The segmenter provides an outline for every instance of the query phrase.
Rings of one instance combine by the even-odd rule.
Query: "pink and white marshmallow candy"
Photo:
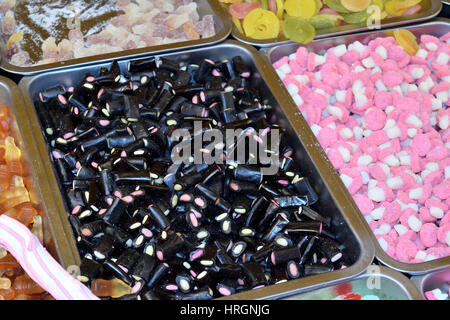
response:
[[[373,39],[366,44],[357,42],[328,49],[325,55],[308,53],[304,47],[299,47],[296,54],[284,57],[274,65],[297,105],[351,194],[384,249],[394,258],[406,263],[417,263],[450,255],[450,107],[450,32],[441,38],[425,35],[421,35],[420,48],[415,56],[410,56],[390,37]]]

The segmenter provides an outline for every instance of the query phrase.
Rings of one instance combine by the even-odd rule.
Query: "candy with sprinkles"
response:
[[[121,71],[117,63],[103,69],[99,75],[86,75],[71,93],[63,86],[43,92],[37,101],[50,117],[41,116],[43,129],[64,194],[82,263],[81,281],[89,285],[93,293],[104,299],[136,299],[141,300],[174,299],[192,300],[216,298],[340,268],[347,260],[345,247],[335,240],[330,230],[331,218],[317,207],[318,195],[291,156],[294,151],[282,138],[279,151],[263,150],[268,155],[273,154],[280,161],[277,175],[265,175],[262,165],[252,163],[255,156],[247,145],[249,138],[259,144],[276,129],[284,133],[284,128],[269,121],[273,106],[259,95],[258,89],[250,86],[253,73],[241,56],[225,61],[203,60],[188,64],[167,58],[155,57],[132,61]],[[225,141],[216,141],[212,148],[206,141],[195,146],[197,137],[216,132],[225,133],[227,129],[242,130],[230,147]],[[227,163],[196,162],[196,151],[221,159],[244,150],[244,157]],[[190,142],[185,162],[173,162],[174,152],[179,152],[183,142]],[[186,135],[176,136],[180,128]]]

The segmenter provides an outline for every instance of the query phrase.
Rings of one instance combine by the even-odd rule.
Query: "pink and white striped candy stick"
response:
[[[89,289],[80,282],[72,277],[61,265],[59,265],[41,244],[37,238],[21,223],[5,215],[0,215],[0,245],[6,248],[16,259],[30,277],[57,300],[100,300]]]

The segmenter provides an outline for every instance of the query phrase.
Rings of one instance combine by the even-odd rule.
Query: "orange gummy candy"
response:
[[[19,265],[15,258],[10,254],[7,254],[4,258],[0,259],[0,269],[6,269],[15,268],[19,267]]]
[[[101,297],[109,297],[118,298],[125,295],[132,293],[132,288],[119,279],[106,280],[102,279],[96,279],[92,281],[91,290],[96,296]]]
[[[41,287],[28,276],[28,275],[24,274],[24,275],[18,277],[14,280],[12,288],[16,291],[16,294],[39,294],[45,292],[45,290]]]
[[[29,226],[33,221],[33,219],[38,213],[35,208],[34,209],[28,201],[25,206],[22,206],[22,207],[19,211],[16,217],[16,221],[17,220],[26,226]]]
[[[0,119],[6,119],[8,114],[8,110],[6,106],[2,105],[0,105]]]
[[[8,133],[10,129],[10,127],[9,123],[6,119],[2,119],[1,121],[0,119],[0,130],[6,133]]]
[[[11,300],[15,298],[16,294],[15,290],[12,288],[8,288],[10,289],[0,289],[0,300]]]

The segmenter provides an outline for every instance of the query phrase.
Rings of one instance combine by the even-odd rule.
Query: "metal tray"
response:
[[[354,292],[358,292],[362,295],[375,295],[381,298],[379,300],[423,300],[423,296],[410,280],[404,275],[387,267],[376,265],[370,265],[367,272],[350,281],[344,283],[352,284]],[[328,300],[333,299],[339,295],[335,292],[336,286],[331,286],[322,289],[316,290],[302,294],[292,296],[282,299],[285,300]]]
[[[415,276],[410,279],[418,289],[423,298],[425,298],[424,293],[435,289],[441,287],[445,283],[450,283],[450,268],[446,268],[446,269],[438,271],[421,276]]]
[[[370,229],[370,237],[375,246],[376,256],[382,263],[396,270],[414,275],[430,272],[450,265],[450,257],[442,258],[422,263],[410,264],[400,262],[388,256],[378,243],[373,233],[366,222],[364,221],[365,227]],[[334,46],[342,44],[348,44],[357,41],[365,43],[377,37],[386,36],[385,31],[377,31],[375,32],[363,33],[354,35],[350,35],[320,40],[316,40],[305,46],[311,52],[321,53]],[[422,34],[430,34],[438,37],[443,35],[450,31],[450,20],[445,18],[438,18],[436,20],[412,26],[403,27],[418,36]],[[270,62],[273,63],[284,56],[294,53],[300,45],[297,44],[288,44],[272,48],[262,49],[261,52],[265,52]],[[361,218],[365,220],[362,214],[360,213]],[[299,118],[303,118],[299,112]]]
[[[307,289],[317,288],[340,280],[352,278],[363,272],[373,260],[374,249],[357,209],[342,183],[337,183],[339,177],[327,161],[323,151],[315,138],[309,130],[306,122],[300,117],[296,116],[297,108],[288,97],[288,93],[276,76],[275,72],[257,50],[247,45],[242,45],[235,41],[229,41],[216,46],[161,55],[181,61],[199,61],[206,57],[216,59],[229,59],[239,54],[255,74],[252,85],[259,88],[262,96],[273,106],[275,119],[288,130],[289,141],[294,149],[298,150],[295,156],[297,163],[301,163],[303,172],[311,181],[320,198],[317,209],[325,215],[334,217],[332,230],[337,236],[339,242],[345,244],[345,251],[351,263],[347,268],[320,275],[312,276],[230,296],[229,299],[256,299],[280,297],[289,293],[297,293]],[[47,176],[46,187],[43,194],[48,210],[50,218],[64,227],[58,238],[64,237],[67,241],[60,243],[59,250],[66,253],[62,261],[63,267],[80,262],[72,233],[69,226],[64,203],[53,168],[33,103],[40,90],[61,83],[67,86],[75,84],[88,72],[95,74],[101,66],[109,66],[109,62],[94,65],[54,71],[32,77],[24,77],[19,85],[24,97],[25,103],[18,107],[20,126],[29,128],[29,133],[33,136],[38,152],[33,160],[37,161]],[[120,65],[123,71],[127,68],[127,61],[120,61]]]
[[[23,168],[23,175],[26,186],[29,192],[31,202],[35,207],[43,219],[44,245],[51,255],[61,262],[65,258],[64,253],[59,254],[59,245],[65,245],[64,238],[60,236],[64,231],[61,227],[60,223],[48,217],[45,205],[42,201],[41,191],[46,187],[39,184],[39,179],[42,175],[42,171],[40,165],[40,161],[35,161],[35,158],[38,153],[30,131],[26,130],[18,123],[19,119],[23,117],[15,107],[23,105],[22,95],[17,85],[11,80],[4,77],[0,76],[0,104],[5,105],[8,109],[8,114],[10,126],[10,133],[21,152],[21,161]]]
[[[202,16],[210,14],[214,15],[216,33],[213,37],[202,39],[148,47],[130,50],[127,50],[106,54],[97,55],[60,62],[34,66],[21,67],[10,64],[2,53],[0,65],[0,68],[9,72],[24,75],[32,75],[40,73],[44,71],[66,68],[72,66],[78,66],[107,61],[114,59],[122,59],[139,57],[150,53],[157,54],[209,45],[224,41],[231,34],[232,23],[227,14],[220,6],[220,4],[213,0],[197,0],[199,13]]]
[[[440,12],[442,8],[442,4],[441,0],[424,0],[420,3],[423,7],[420,13],[406,17],[398,17],[381,20],[381,29],[392,27],[408,24],[412,24],[429,20],[437,16]],[[358,24],[341,26],[330,29],[325,29],[317,31],[316,34],[315,39],[321,39],[339,35],[352,34],[371,30],[366,24]],[[259,47],[269,47],[293,42],[283,37],[275,38],[273,39],[259,40],[248,37],[244,34],[241,33],[233,23],[232,26],[232,36],[238,40],[245,43]],[[228,16],[228,19],[231,20],[230,16],[223,6],[222,8]],[[213,0],[216,2],[219,0]]]

